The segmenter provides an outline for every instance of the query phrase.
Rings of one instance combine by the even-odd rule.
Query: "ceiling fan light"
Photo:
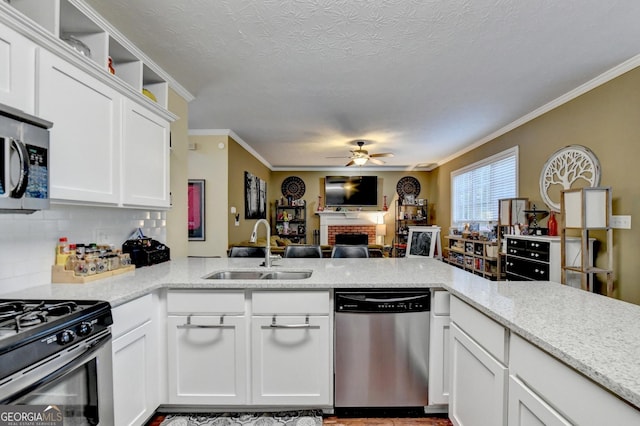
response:
[[[360,166],[364,165],[367,161],[367,158],[365,157],[356,157],[358,158],[354,158],[353,161],[356,165]]]

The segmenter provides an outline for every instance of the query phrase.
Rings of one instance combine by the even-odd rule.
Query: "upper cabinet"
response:
[[[122,167],[122,180],[123,204],[133,206],[140,205],[160,207],[169,207],[169,123],[136,103],[125,99],[123,112]]]
[[[169,208],[170,123],[178,117],[167,110],[169,82],[188,102],[193,98],[114,28],[81,0],[13,0],[9,3],[0,1],[0,61],[6,65],[0,68],[0,102],[36,115],[53,122],[51,133],[51,196],[53,202],[145,208]]]
[[[34,113],[34,96],[35,58],[36,44],[32,42],[25,37],[9,28],[0,25],[0,67],[0,103],[8,105],[26,112],[32,114]]]
[[[119,93],[60,58],[46,51],[41,51],[39,57],[37,114],[55,123],[51,130],[51,199],[60,200],[117,205],[120,199],[119,144],[121,121],[121,101]]]

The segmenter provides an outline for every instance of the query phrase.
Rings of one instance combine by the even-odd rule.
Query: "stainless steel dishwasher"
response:
[[[389,289],[355,290],[335,290],[335,408],[409,408],[424,407],[428,405],[428,363],[430,316],[430,289]]]

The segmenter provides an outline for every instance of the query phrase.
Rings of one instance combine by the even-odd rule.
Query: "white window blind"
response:
[[[498,200],[504,198],[512,198],[517,196],[518,179],[518,148],[514,147],[481,161],[455,171],[451,173],[452,185],[452,226],[460,226],[468,222],[479,223],[483,228],[491,222],[497,222],[498,216]]]

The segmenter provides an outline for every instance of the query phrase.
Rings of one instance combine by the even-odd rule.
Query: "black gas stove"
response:
[[[40,361],[106,330],[113,322],[109,303],[101,301],[23,300],[12,300],[0,299],[0,384],[5,377],[36,364]]]

